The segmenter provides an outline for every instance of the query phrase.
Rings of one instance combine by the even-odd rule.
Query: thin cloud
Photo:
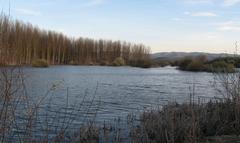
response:
[[[180,18],[173,18],[170,20],[175,21],[182,21],[184,19]]]
[[[210,12],[187,12],[189,11],[183,13],[186,15],[189,15],[195,17],[215,17],[218,15],[216,13]]]
[[[240,32],[240,23],[239,22],[231,21],[227,21],[225,22],[219,23],[217,24],[218,28],[216,28],[220,31],[227,31]]]
[[[21,14],[33,16],[39,16],[42,14],[40,12],[27,9],[15,9],[15,11]]]
[[[224,6],[232,6],[240,3],[240,0],[224,0],[224,4],[223,2]]]
[[[203,3],[207,4],[212,3],[215,1],[213,0],[183,0],[186,2],[192,4],[198,4],[200,3],[205,4]]]
[[[84,5],[87,6],[94,6],[103,4],[105,1],[106,0],[90,0],[89,2]]]
[[[189,36],[193,37],[197,37],[201,39],[211,40],[216,39],[221,37],[221,34],[217,32],[199,32],[201,33],[196,33],[192,35]]]
[[[240,4],[240,0],[221,0],[222,1],[219,0],[219,1],[215,0],[182,0],[186,3],[193,4],[209,4],[218,3],[220,1],[220,4],[222,4],[224,6],[233,6],[237,4]]]
[[[195,13],[192,13],[191,16],[200,17],[213,17],[217,16],[217,14],[210,12],[199,12]]]

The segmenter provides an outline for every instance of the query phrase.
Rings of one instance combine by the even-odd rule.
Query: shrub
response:
[[[175,63],[179,68],[180,70],[193,71],[198,71],[215,72],[229,72],[227,73],[235,72],[236,63],[232,62],[234,61],[230,59],[224,59],[220,60],[220,59],[208,62],[206,60],[204,57],[200,57],[196,59],[192,59],[192,58],[187,57],[179,61],[176,61]]]
[[[181,70],[187,70],[188,65],[193,61],[193,59],[188,57],[186,57],[177,63],[179,64],[178,65]]]
[[[72,60],[72,61],[69,62],[70,65],[78,65],[78,63],[77,62]]]
[[[204,71],[205,70],[205,66],[204,63],[200,62],[202,61],[193,60],[190,64],[188,64],[186,69],[189,71]]]
[[[5,67],[7,65],[4,63],[0,63],[0,67]]]
[[[49,66],[47,61],[44,59],[36,59],[38,60],[34,60],[32,63],[32,67],[45,67],[45,68]]]
[[[224,61],[217,61],[215,62],[210,65],[208,70],[212,72],[235,72],[235,66],[232,64],[228,63]]]
[[[145,60],[141,61],[138,67],[145,68],[150,68],[152,66],[152,62],[149,60]]]
[[[218,58],[210,62],[210,64],[217,62],[223,61],[229,64],[233,64],[235,67],[239,68],[240,66],[240,57],[226,57],[222,58]]]
[[[143,60],[131,61],[130,60],[129,65],[133,67],[148,68],[152,67],[152,61],[149,59],[141,59]]]
[[[108,61],[101,61],[100,64],[102,66],[109,66],[110,65]]]
[[[119,57],[115,59],[112,65],[115,66],[124,66],[125,64],[125,60],[123,58]]]
[[[167,66],[172,65],[170,61],[167,61],[164,60],[160,61],[156,61],[158,62],[154,61],[153,65],[154,63],[154,66],[166,67]]]

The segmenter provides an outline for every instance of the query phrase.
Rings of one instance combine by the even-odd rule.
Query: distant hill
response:
[[[226,54],[222,53],[218,54],[209,53],[199,52],[189,52],[191,53],[183,52],[161,52],[159,53],[155,53],[151,55],[151,58],[155,60],[174,60],[186,57],[193,57],[193,58],[204,55],[206,56],[208,60],[212,60],[220,57],[233,56],[235,55],[231,54]]]

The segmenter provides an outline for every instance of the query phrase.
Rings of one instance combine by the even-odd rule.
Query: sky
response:
[[[143,44],[151,47],[152,53],[161,52],[199,52],[222,53],[233,53],[235,50],[235,42],[238,41],[240,46],[240,0],[11,0],[10,5],[11,18],[31,23],[43,29],[54,30],[76,38],[81,37],[85,37],[97,39],[104,39],[119,40]],[[7,14],[9,10],[9,0],[0,0],[0,8]]]

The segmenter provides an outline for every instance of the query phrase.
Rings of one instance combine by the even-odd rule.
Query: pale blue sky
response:
[[[11,0],[11,14],[14,19],[19,19],[25,22],[29,22],[42,28],[54,30],[62,32],[70,36],[76,37],[88,37],[97,39],[101,38],[105,39],[122,40],[144,44],[150,46],[153,52],[172,51],[184,51],[188,52],[192,51],[209,52],[219,53],[224,52],[232,53],[234,49],[234,42],[240,40],[240,0]],[[8,0],[0,0],[0,5],[4,12],[8,12]]]

